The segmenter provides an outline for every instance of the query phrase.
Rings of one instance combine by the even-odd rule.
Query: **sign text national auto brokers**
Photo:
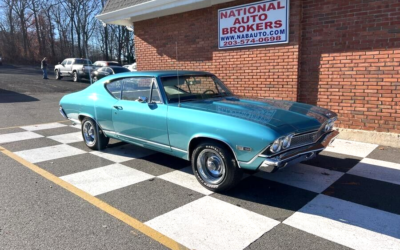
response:
[[[259,2],[222,9],[218,10],[219,32],[219,48],[222,49],[238,47],[257,46],[271,44],[288,43],[289,39],[289,32],[288,28],[289,24],[289,0],[270,0]]]

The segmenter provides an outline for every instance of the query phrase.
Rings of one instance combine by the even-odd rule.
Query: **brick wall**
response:
[[[393,0],[354,0],[350,1],[326,0],[305,0],[303,4],[302,38],[301,57],[301,68],[299,94],[299,100],[331,109],[340,115],[340,127],[348,128],[400,133],[400,9],[400,2]]]
[[[300,32],[301,0],[291,0],[290,13],[290,43],[285,45],[252,47],[238,49],[218,50],[218,9],[257,1],[242,1],[242,0],[194,11],[135,23],[135,39],[138,70],[173,69],[202,70],[212,72],[222,79],[235,93],[243,95],[269,97],[280,99],[297,100],[299,48]],[[176,61],[176,40],[178,44],[178,65]]]

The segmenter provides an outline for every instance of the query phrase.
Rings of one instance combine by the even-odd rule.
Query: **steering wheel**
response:
[[[212,92],[210,93],[215,94],[214,90],[210,89],[206,90],[202,93],[205,94],[208,92]]]

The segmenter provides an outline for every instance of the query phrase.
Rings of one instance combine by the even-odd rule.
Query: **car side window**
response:
[[[67,61],[68,60],[63,60],[65,61],[62,61],[61,65],[66,65]]]
[[[104,71],[110,74],[113,74],[113,71],[109,68],[105,68],[105,70]]]
[[[72,64],[72,60],[68,60],[67,63],[67,65],[71,65]]]
[[[111,82],[107,84],[106,83],[106,88],[109,92],[111,94],[116,98],[119,99],[121,99],[122,81],[124,80],[119,80]]]
[[[153,78],[126,78],[122,81],[124,81],[122,93],[122,99],[125,100],[136,101],[140,98],[138,97],[143,97],[147,98],[149,103],[151,102],[160,103],[161,101],[159,93],[157,84],[153,84],[153,91],[152,88],[152,84],[154,80]]]

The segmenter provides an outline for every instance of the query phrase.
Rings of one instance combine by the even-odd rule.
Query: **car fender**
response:
[[[235,150],[234,150],[233,146],[229,143],[228,139],[225,138],[215,134],[205,133],[197,133],[191,137],[187,146],[188,158],[189,161],[191,157],[190,147],[193,141],[194,140],[198,138],[204,138],[218,141],[224,144],[229,147],[229,148],[232,152],[237,162],[239,162],[238,161]]]

